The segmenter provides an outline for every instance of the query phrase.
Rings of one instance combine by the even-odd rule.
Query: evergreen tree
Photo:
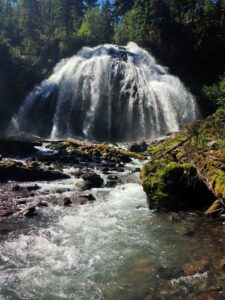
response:
[[[144,21],[141,9],[139,8],[135,8],[126,13],[123,19],[117,26],[115,30],[114,39],[114,41],[118,44],[125,44],[129,42],[129,41],[133,41],[141,44],[141,43],[143,39],[145,29],[144,26]]]
[[[21,30],[24,37],[28,37],[34,40],[37,38],[37,34],[40,34],[41,26],[42,26],[41,22],[41,18],[40,1],[36,0],[20,0],[18,4],[19,18],[19,25]]]
[[[110,0],[105,0],[102,7],[102,14],[103,22],[106,24],[104,25],[105,29],[104,31],[105,39],[106,39],[105,42],[111,42],[113,34],[114,28],[114,23],[115,21],[113,15],[113,10],[112,6],[110,2]]]
[[[65,36],[67,37],[75,32],[78,28],[79,24],[80,24],[83,13],[83,2],[80,0],[57,0],[56,13],[56,24],[57,30],[60,35]]]
[[[97,45],[103,43],[110,42],[111,28],[110,30],[111,24],[111,18],[110,13],[108,9],[108,5],[107,2],[101,11],[99,8],[89,9],[86,14],[80,29],[78,33],[78,36],[83,40],[85,44],[92,46]]]
[[[113,4],[114,10],[114,12],[115,16],[119,17],[125,15],[134,5],[134,0],[114,0]]]

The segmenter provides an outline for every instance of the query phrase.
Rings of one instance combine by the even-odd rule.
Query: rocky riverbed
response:
[[[65,141],[28,143],[25,150],[21,149],[21,142],[9,142],[8,146],[4,145],[5,153],[2,149],[2,160],[0,164],[0,207],[1,218],[0,227],[0,299],[7,299],[154,299],[225,299],[224,257],[225,249],[225,229],[221,220],[204,217],[204,211],[157,213],[153,210],[149,210],[140,180],[140,172],[143,165],[150,159],[146,143],[130,145],[129,150],[138,152],[127,151],[123,148],[104,144],[94,144],[71,139]],[[20,152],[15,149],[19,145]]]
[[[85,191],[93,188],[108,187],[114,187],[119,181],[118,176],[110,175],[113,172],[120,173],[124,171],[124,164],[130,162],[134,159],[144,160],[146,158],[145,154],[139,154],[135,152],[128,151],[121,148],[103,144],[95,144],[72,139],[55,142],[34,142],[6,141],[0,142],[1,159],[0,164],[0,180],[1,184],[0,207],[0,217],[10,217],[26,216],[31,217],[37,215],[37,207],[45,207],[49,203],[38,201],[34,202],[30,201],[38,193],[40,188],[38,184],[31,183],[43,181],[48,182],[74,178],[78,180],[76,184],[77,191],[75,199],[63,198],[61,205],[68,206],[73,203],[83,204],[94,200],[91,195],[86,195]],[[105,182],[98,173],[100,172],[105,173]],[[58,189],[56,193],[63,194],[62,190]],[[136,151],[139,146],[136,143]],[[72,168],[73,172],[69,172]]]

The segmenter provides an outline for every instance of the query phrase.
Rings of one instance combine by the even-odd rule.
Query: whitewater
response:
[[[162,136],[169,132],[179,131],[183,126],[199,116],[198,109],[194,98],[177,77],[170,75],[166,69],[158,64],[152,55],[131,41],[126,47],[106,44],[92,48],[84,47],[75,56],[61,61],[57,64],[52,75],[38,86],[35,87],[25,100],[13,121],[13,128],[18,132],[25,132],[54,139],[65,138],[72,136],[83,139],[95,141],[120,142],[134,141],[141,139],[153,140]]]

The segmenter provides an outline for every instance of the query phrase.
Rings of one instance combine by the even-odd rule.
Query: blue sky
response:
[[[104,1],[105,0],[99,0],[99,2],[101,5]],[[110,0],[111,3],[113,0]]]

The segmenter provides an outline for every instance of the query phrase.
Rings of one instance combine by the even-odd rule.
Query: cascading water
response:
[[[171,131],[178,131],[180,127],[198,117],[198,111],[195,100],[192,95],[188,92],[178,78],[169,75],[165,68],[157,64],[154,58],[146,51],[140,48],[134,43],[130,43],[125,47],[110,45],[103,45],[93,48],[84,48],[71,58],[62,60],[56,67],[52,75],[39,86],[35,88],[22,105],[16,118],[16,122],[19,130],[45,137],[58,138],[72,136],[92,140],[121,142],[142,139],[152,139],[157,138]]]

